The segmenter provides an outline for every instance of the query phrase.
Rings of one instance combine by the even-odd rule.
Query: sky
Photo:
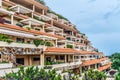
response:
[[[105,53],[107,55],[111,55],[112,53],[119,52],[120,50],[120,0],[45,0],[47,6],[49,6],[51,10],[52,10],[62,15],[68,19],[74,24],[76,25],[78,30],[81,32],[86,34],[88,38],[91,42],[93,46],[99,49],[99,51],[101,51]]]

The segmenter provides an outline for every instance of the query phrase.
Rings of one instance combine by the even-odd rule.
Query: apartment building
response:
[[[73,71],[83,72],[81,71],[87,70],[91,68],[97,69],[100,71],[104,71],[110,68],[111,67],[111,63],[109,59],[105,57],[103,53],[100,52],[92,46],[91,42],[90,42],[85,34],[81,33],[77,30],[76,26],[69,21],[64,19],[62,19],[57,15],[49,11],[48,7],[34,0],[0,0],[0,61],[3,62],[9,62],[13,63],[14,66],[19,66],[23,65],[27,66],[32,65],[43,65],[41,66],[48,65],[53,65],[54,68],[59,69],[65,68],[68,69],[76,69]]]

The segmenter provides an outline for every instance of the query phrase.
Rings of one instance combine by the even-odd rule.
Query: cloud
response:
[[[115,14],[119,14],[120,12],[120,3],[118,3],[117,6],[110,11],[108,11],[108,12],[104,14],[103,18],[106,19],[107,19],[111,16]]]

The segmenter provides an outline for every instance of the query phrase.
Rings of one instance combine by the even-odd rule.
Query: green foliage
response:
[[[112,62],[112,68],[118,70],[119,70],[120,64],[120,53],[115,53],[111,55],[110,58]]]
[[[115,80],[120,80],[120,69],[119,67],[118,73],[115,77]]]
[[[67,44],[67,48],[73,48],[73,45]]]
[[[35,0],[38,2],[44,5],[45,5],[47,4],[43,1],[45,0]]]
[[[86,78],[89,80],[106,80],[106,75],[102,72],[100,72],[96,70],[90,69],[91,70],[87,70],[89,71],[85,73],[85,78],[84,76],[83,80],[86,80]]]
[[[33,41],[36,46],[38,47],[39,45],[52,46],[54,45],[50,42],[49,42],[42,40],[35,40]]]
[[[44,66],[44,69],[52,69],[52,66]]]
[[[6,74],[6,77],[5,75],[4,80],[62,80],[62,76],[59,74],[57,74],[55,70],[44,71],[46,70],[44,69],[40,69],[37,67],[32,66],[30,67],[29,67],[25,69],[24,67],[20,67],[19,71],[17,72],[12,72],[8,74]]]
[[[61,15],[49,9],[48,12],[51,13],[52,13],[58,16],[58,18],[63,19],[69,21],[68,19]]]
[[[40,40],[35,40],[33,41],[36,47],[38,47],[40,44]]]
[[[0,41],[3,41],[9,43],[9,44],[13,42],[12,38],[11,40],[10,37],[6,35],[0,34]]]
[[[25,28],[28,30],[32,29],[28,26]]]
[[[46,46],[52,46],[54,45],[50,42],[46,42],[45,45]]]

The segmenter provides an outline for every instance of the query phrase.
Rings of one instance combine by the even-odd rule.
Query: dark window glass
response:
[[[17,37],[16,42],[24,43],[24,39],[22,38],[18,38]]]
[[[33,61],[40,61],[40,58],[33,58]]]
[[[59,59],[58,55],[56,55],[55,58],[57,61]]]
[[[81,56],[81,58],[84,58],[84,56]]]
[[[60,60],[64,60],[64,55],[61,55],[60,58]]]

